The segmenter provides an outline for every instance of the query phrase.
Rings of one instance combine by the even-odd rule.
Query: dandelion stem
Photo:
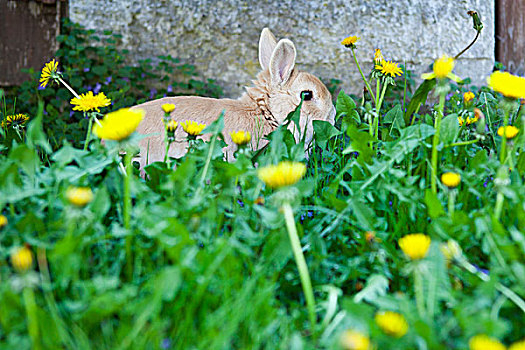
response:
[[[454,60],[456,60],[472,46],[477,40],[479,36],[481,31],[477,31],[477,33],[473,41],[464,49],[454,57]]]
[[[435,122],[435,133],[433,139],[432,151],[431,160],[431,188],[434,193],[437,193],[437,173],[438,153],[438,149],[439,142],[441,121],[443,117],[444,109],[445,98],[445,94],[440,94],[440,98],[438,107],[438,111]]]
[[[508,123],[509,116],[509,112],[508,108],[505,108],[505,112],[503,130],[502,140],[500,152],[500,163],[503,164],[505,163],[507,153],[506,150],[507,139],[506,130]]]
[[[292,209],[289,203],[285,202],[282,206],[286,223],[288,233],[295,259],[297,265],[308,310],[312,334],[314,333],[316,324],[315,301],[310,277],[305,259],[301,248],[301,244],[297,232]]]
[[[127,232],[126,243],[126,263],[128,279],[131,280],[133,272],[132,255],[132,234],[130,231],[130,217],[131,203],[130,182],[132,174],[132,152],[127,149],[125,157],[125,168],[126,172],[124,178],[124,191],[123,216],[124,226]]]
[[[499,220],[501,216],[504,200],[504,196],[501,191],[498,191],[496,200],[495,211],[495,216],[497,220]]]
[[[454,214],[455,206],[456,191],[455,189],[451,189],[449,190],[448,201],[448,208],[449,216],[452,218]]]
[[[84,151],[86,151],[87,150],[91,135],[91,131],[93,122],[93,118],[91,115],[89,118],[87,133],[84,146]]]
[[[476,140],[472,140],[460,142],[449,144],[444,146],[444,148],[459,146],[462,146],[472,144],[479,142],[479,139],[474,139]]]
[[[80,96],[66,83],[63,79],[59,77],[58,80],[73,94],[76,98],[80,98]]]
[[[43,349],[40,343],[39,328],[37,314],[37,307],[33,290],[31,287],[25,287],[23,290],[23,296],[27,318],[27,322],[28,332],[30,336],[33,345],[33,349]]]
[[[377,114],[375,124],[375,134],[376,138],[379,138],[379,134],[378,130],[379,126],[379,120],[381,115],[380,111],[384,97],[388,85],[389,84],[385,82],[382,88],[381,94],[378,101],[377,106]]]
[[[423,283],[421,274],[418,267],[416,267],[413,272],[414,272],[414,292],[416,300],[416,304],[419,315],[422,319],[426,314],[423,295]]]
[[[379,103],[380,90],[380,86],[381,88],[380,80],[381,79],[377,78],[376,83],[376,107]]]
[[[361,69],[359,64],[355,53],[354,48],[351,48],[352,54],[357,67],[366,86],[371,96],[372,100],[374,103],[375,105],[375,100],[373,95],[371,87],[368,81],[365,77]]]

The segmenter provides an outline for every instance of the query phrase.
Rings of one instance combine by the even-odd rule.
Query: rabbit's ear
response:
[[[287,82],[294,68],[295,64],[296,54],[296,50],[293,42],[287,39],[280,40],[275,48],[270,60],[270,64],[269,66],[271,78],[272,83],[278,85],[283,84]]]
[[[272,54],[277,44],[277,41],[275,37],[272,33],[268,28],[264,28],[261,33],[259,44],[259,61],[262,68],[264,70],[268,69],[271,57]]]

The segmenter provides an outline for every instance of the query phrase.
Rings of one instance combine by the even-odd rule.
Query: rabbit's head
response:
[[[326,86],[316,77],[311,74],[295,69],[296,51],[293,42],[287,39],[283,39],[278,42],[270,30],[264,27],[259,42],[259,60],[262,70],[254,83],[259,93],[264,92],[264,100],[270,118],[274,118],[277,123],[281,124],[290,112],[294,110],[300,103],[302,97],[304,101],[301,109],[300,124],[300,132],[292,124],[290,128],[297,141],[306,131],[306,148],[310,143],[313,136],[312,120],[322,120],[335,124],[335,109],[332,102],[332,97]]]

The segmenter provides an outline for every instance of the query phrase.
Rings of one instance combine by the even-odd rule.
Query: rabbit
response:
[[[259,44],[259,60],[262,70],[254,81],[252,87],[247,87],[245,93],[238,99],[217,99],[193,96],[166,97],[131,107],[133,109],[141,109],[145,111],[144,117],[137,129],[138,133],[148,136],[139,141],[140,153],[138,158],[141,170],[149,163],[163,160],[165,155],[163,111],[161,106],[168,103],[175,104],[175,109],[169,116],[174,120],[180,122],[191,120],[208,125],[218,118],[224,110],[224,125],[223,134],[228,145],[223,151],[229,161],[233,160],[233,154],[237,146],[232,142],[230,133],[241,130],[250,132],[252,136],[251,146],[254,150],[262,148],[268,141],[262,138],[276,129],[299,104],[303,95],[304,100],[301,110],[299,131],[291,122],[289,127],[297,142],[305,131],[305,149],[311,143],[313,136],[313,120],[329,121],[333,126],[335,119],[335,110],[329,90],[316,76],[295,69],[296,51],[293,42],[287,39],[277,40],[268,28],[264,28],[261,33]],[[168,152],[168,156],[178,158],[185,155],[187,146],[186,135],[180,124],[175,133],[176,140],[171,146]],[[209,135],[198,136],[209,140]]]

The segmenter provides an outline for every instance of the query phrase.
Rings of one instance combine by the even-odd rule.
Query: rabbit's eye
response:
[[[313,98],[313,94],[312,91],[308,90],[306,90],[301,92],[301,97],[304,101],[308,101],[312,99]]]

